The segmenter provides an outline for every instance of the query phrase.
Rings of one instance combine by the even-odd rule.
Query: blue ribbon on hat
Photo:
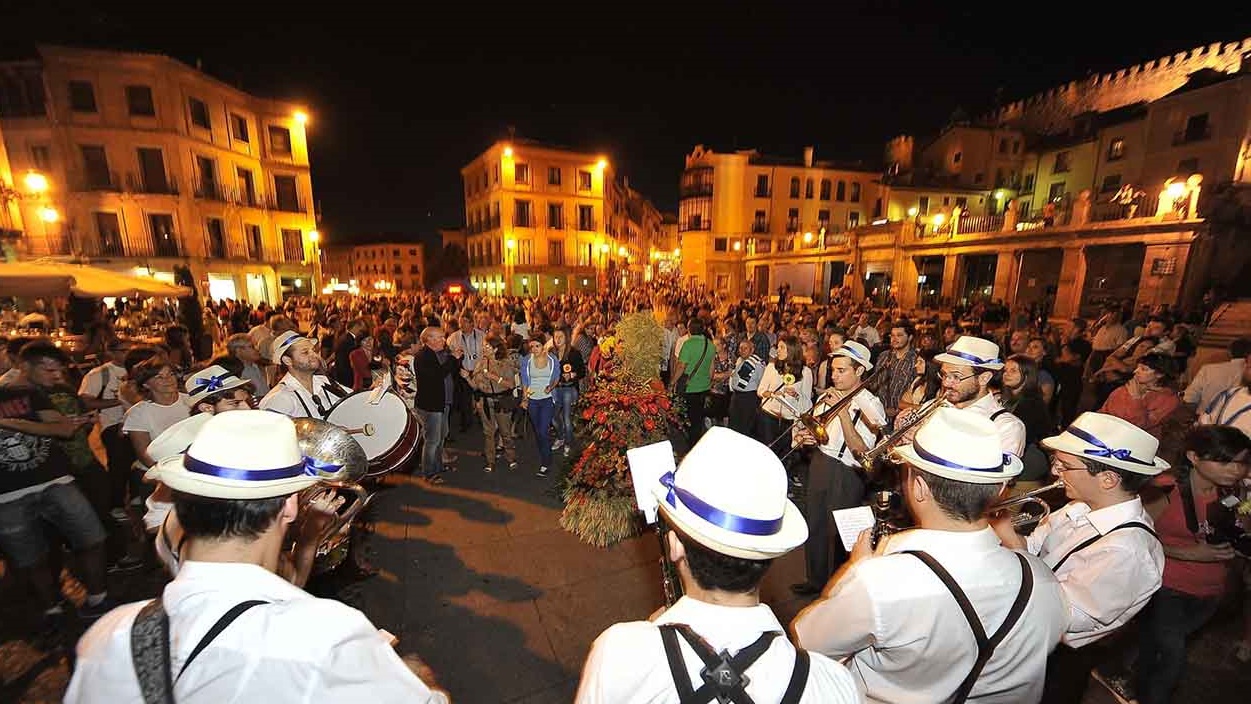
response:
[[[1130,450],[1124,448],[1112,449],[1097,437],[1079,428],[1070,426],[1066,432],[1096,447],[1098,449],[1085,449],[1083,454],[1099,457],[1112,458],[1141,465],[1155,467],[1154,463],[1135,458]]]
[[[845,352],[855,359],[862,361],[866,361],[859,353],[858,351],[851,347],[846,345],[843,345],[838,349]]]
[[[997,473],[1002,471],[1003,467],[1010,463],[1012,455],[1003,452],[1003,460],[1001,464],[991,467],[972,467],[947,460],[926,450],[914,441],[912,448],[916,455],[922,459],[935,464],[949,468],[965,471],[988,473]]]
[[[984,359],[968,353],[948,349],[945,354],[974,362],[977,366],[982,366],[1002,363],[999,358]]]
[[[301,462],[286,467],[271,469],[249,470],[227,467],[203,461],[186,454],[183,460],[184,468],[188,471],[224,479],[243,481],[271,481],[294,478],[304,476],[316,477],[323,473],[335,473],[343,466],[307,457],[303,458]]]
[[[783,516],[776,519],[755,519],[739,516],[725,512],[704,502],[689,492],[675,485],[674,472],[668,472],[660,478],[660,483],[669,489],[665,502],[676,509],[679,499],[692,513],[711,524],[731,532],[748,535],[759,536],[775,535],[780,531],[783,523]]]
[[[214,392],[219,390],[223,387],[225,380],[233,376],[228,371],[221,374],[206,378],[197,378],[195,393],[210,392]]]

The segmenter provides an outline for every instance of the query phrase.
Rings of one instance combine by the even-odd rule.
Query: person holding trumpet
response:
[[[174,510],[188,537],[181,569],[157,599],[125,605],[106,614],[79,640],[76,668],[64,701],[71,704],[176,701],[185,703],[233,701],[299,702],[318,701],[421,702],[446,704],[448,696],[426,685],[395,653],[385,633],[377,630],[362,613],[338,601],[313,597],[275,574],[289,525],[298,518],[299,493],[322,480],[301,452],[294,421],[278,413],[245,410],[215,415],[206,421],[185,454],[163,458],[156,466],[157,478],[173,490]]]
[[[895,448],[895,458],[905,466],[901,481],[904,503],[918,528],[897,533],[871,547],[872,528],[862,531],[847,563],[831,581],[824,596],[803,610],[791,625],[798,646],[847,662],[868,702],[966,702],[1018,704],[1040,701],[1047,655],[1059,641],[1069,618],[1059,582],[1041,559],[1005,548],[989,524],[986,511],[1023,467],[1019,458],[1002,451],[994,423],[977,411],[940,407],[919,426],[912,444]]]
[[[869,351],[862,343],[847,340],[832,352],[828,362],[828,374],[832,384],[812,408],[812,415],[826,431],[823,442],[801,423],[793,425],[794,442],[800,446],[816,446],[809,465],[806,513],[810,537],[805,546],[806,581],[792,585],[792,591],[800,595],[817,595],[835,569],[847,556],[840,543],[831,539],[831,510],[860,506],[864,501],[866,490],[858,457],[873,445],[878,431],[888,422],[882,401],[862,384],[865,373],[873,369]],[[831,414],[839,404],[842,408]]]
[[[1063,703],[1080,701],[1101,648],[1090,646],[1112,633],[1141,611],[1161,585],[1164,567],[1164,551],[1138,492],[1170,464],[1157,456],[1158,439],[1134,424],[1109,414],[1084,412],[1061,434],[1041,440],[1041,445],[1052,452],[1052,473],[1061,481],[1070,503],[1046,516],[1027,538],[1018,535],[1007,516],[999,515],[992,523],[1003,545],[1039,556],[1055,573],[1069,603],[1069,620],[1061,644],[1049,660],[1043,702]]]

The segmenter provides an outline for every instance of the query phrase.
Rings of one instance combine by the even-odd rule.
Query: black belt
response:
[[[512,395],[513,391],[512,389],[491,393],[480,392],[483,397],[490,398],[496,398],[508,395]]]

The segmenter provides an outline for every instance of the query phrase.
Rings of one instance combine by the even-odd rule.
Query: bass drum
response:
[[[367,477],[381,476],[405,465],[413,457],[419,438],[419,427],[415,418],[398,395],[384,388],[354,392],[335,404],[326,416],[326,420],[347,430],[364,450],[369,462]]]

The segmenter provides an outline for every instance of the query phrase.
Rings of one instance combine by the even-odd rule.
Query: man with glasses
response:
[[[992,522],[1003,545],[1039,556],[1054,571],[1069,604],[1069,620],[1061,644],[1049,660],[1043,702],[1081,702],[1090,673],[1103,649],[1091,646],[1125,624],[1143,608],[1160,587],[1164,568],[1164,552],[1138,491],[1170,465],[1155,455],[1159,445],[1155,437],[1129,422],[1110,415],[1089,412],[1081,415],[1060,435],[1043,439],[1040,444],[1053,452],[1052,473],[1063,480],[1070,502],[1045,518],[1027,538],[1017,534],[1006,516]]]
[[[996,372],[1002,370],[1004,363],[999,357],[999,347],[993,342],[984,339],[966,335],[958,338],[946,351],[935,356],[934,360],[941,365],[941,393],[949,403],[958,408],[971,411],[989,418],[995,426],[1002,450],[1017,457],[1022,457],[1025,447],[1026,435],[1025,427],[1021,420],[1002,407],[988,387]]]

